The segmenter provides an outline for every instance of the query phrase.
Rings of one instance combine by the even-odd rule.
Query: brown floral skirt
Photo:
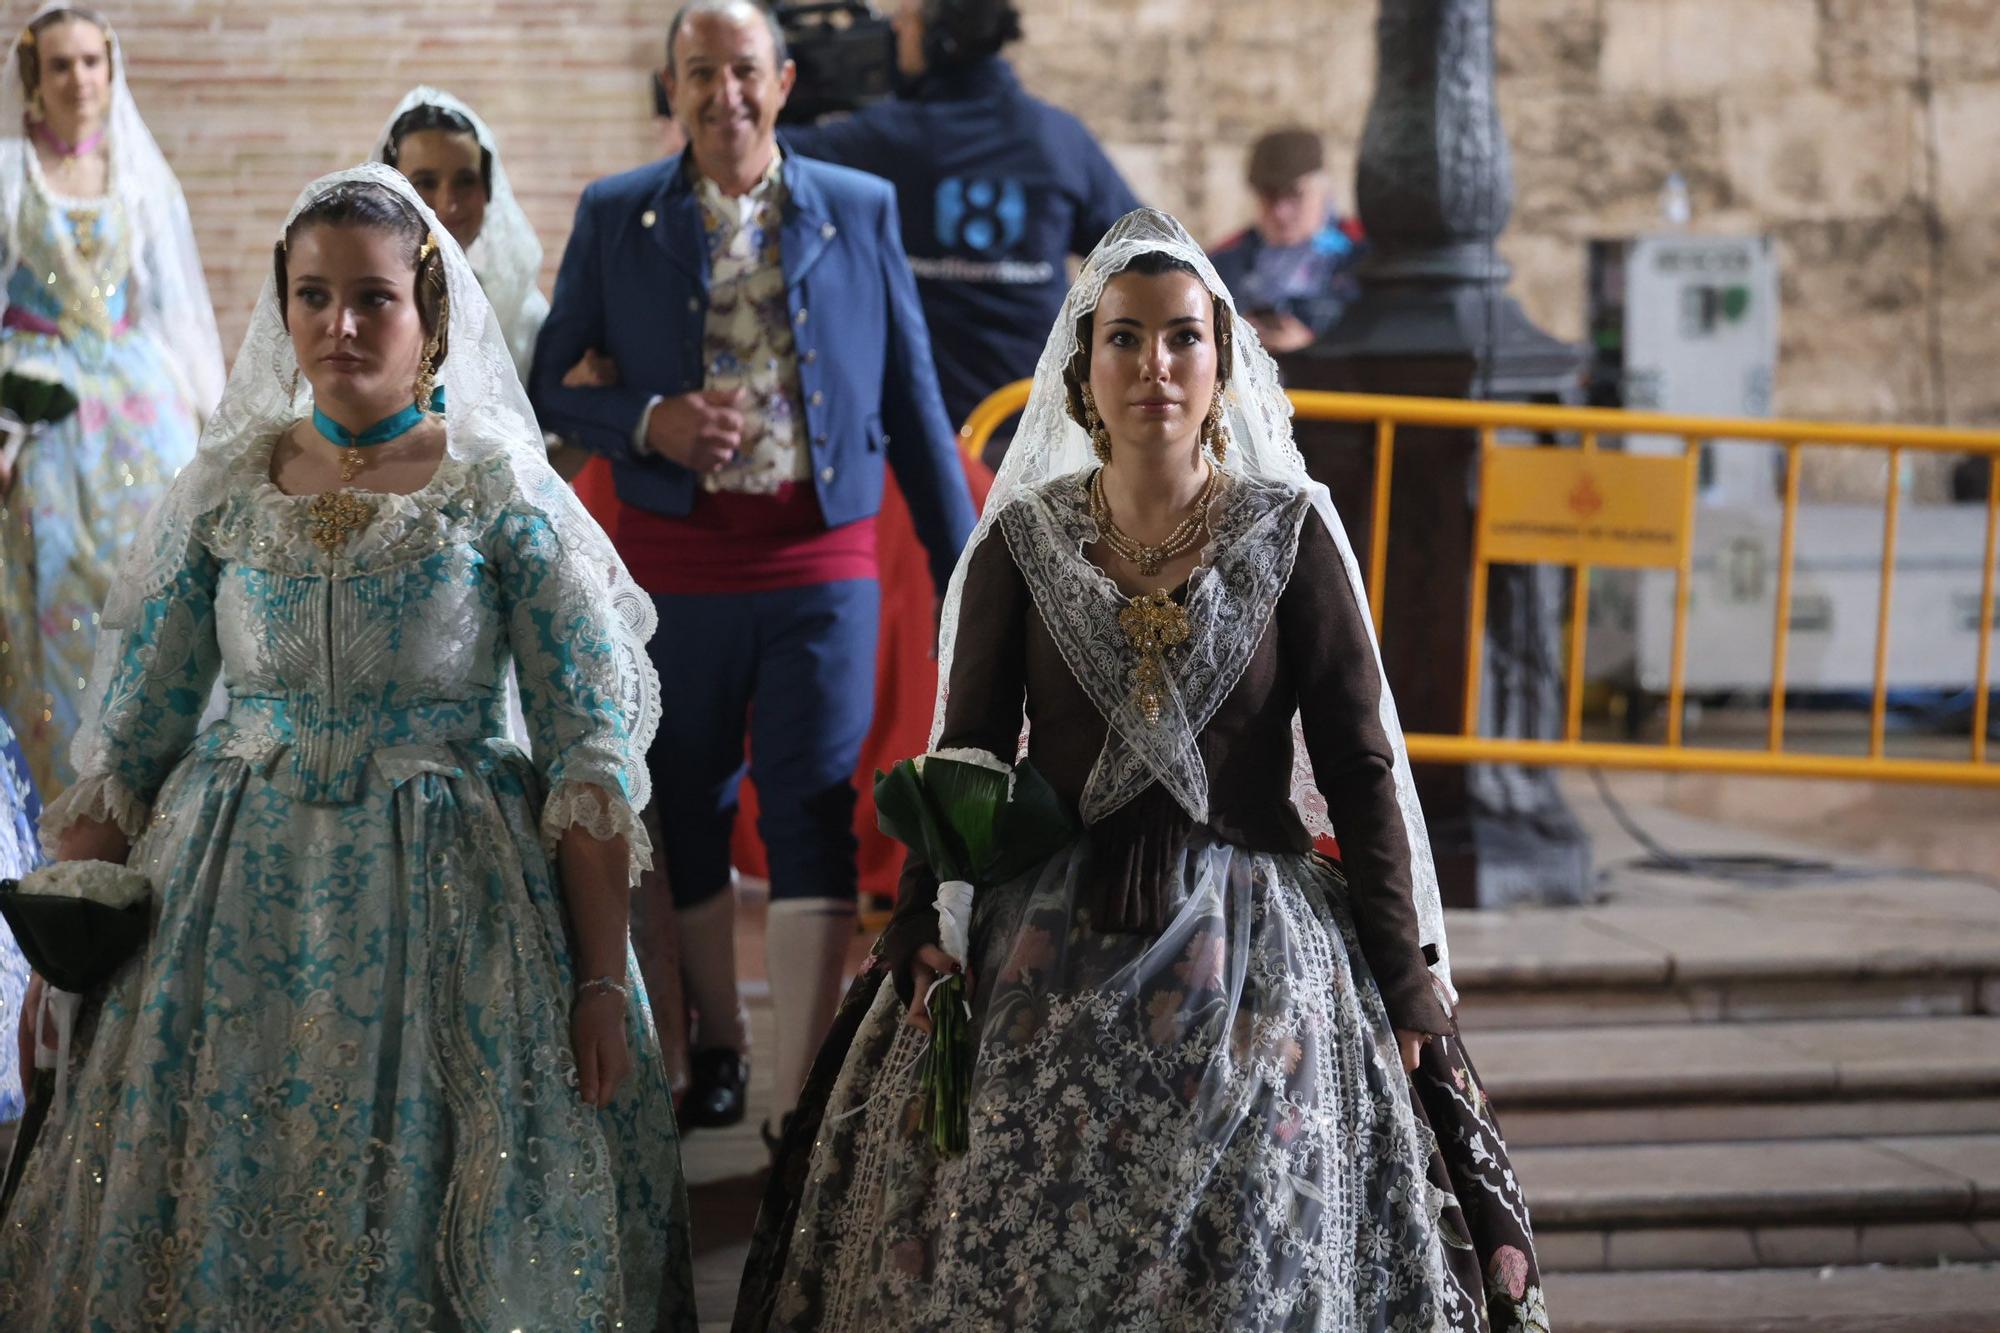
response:
[[[736,1331],[865,1329],[1363,1329],[1535,1333],[1548,1328],[1527,1213],[1495,1118],[1456,1032],[1428,1043],[1415,1076],[1402,1074],[1385,1011],[1356,942],[1339,872],[1324,863],[1200,842],[1188,849],[1173,920],[1156,938],[1093,931],[1084,915],[1084,852],[1065,852],[1031,875],[980,895],[972,932],[975,1056],[969,1150],[940,1158],[921,1129],[917,1092],[925,1039],[907,1024],[887,973],[872,960],[848,994],[809,1080],[767,1189],[736,1310]]]

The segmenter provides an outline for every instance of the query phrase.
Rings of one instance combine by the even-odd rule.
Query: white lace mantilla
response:
[[[1167,680],[1159,716],[1150,722],[1136,698],[1134,670],[1138,660],[1119,625],[1119,614],[1131,601],[1083,552],[1100,538],[1087,506],[1088,474],[1074,474],[1024,494],[999,515],[999,526],[1039,610],[1073,675],[1108,723],[1107,739],[1085,787],[1080,810],[1086,823],[1096,824],[1158,781],[1197,824],[1208,820],[1209,785],[1197,739],[1247,669],[1291,574],[1310,497],[1296,486],[1235,477],[1214,502],[1212,541],[1188,584],[1185,605],[1191,632],[1186,642],[1166,653]]]

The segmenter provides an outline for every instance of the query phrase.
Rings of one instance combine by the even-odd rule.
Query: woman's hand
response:
[[[115,823],[82,816],[70,824],[57,838],[56,859],[61,861],[98,860],[124,866],[130,851],[129,839]]]
[[[939,976],[965,972],[960,964],[936,945],[925,945],[920,947],[911,964],[914,985],[912,1001],[906,1014],[906,1022],[927,1034],[932,1033],[932,1023],[928,1013],[926,1003],[930,989]],[[970,973],[964,973],[967,999],[971,996],[974,982]]]
[[[1396,1029],[1395,1034],[1403,1068],[1406,1074],[1413,1074],[1418,1066],[1422,1049],[1431,1039],[1431,1034],[1413,1030]]]
[[[577,998],[572,1009],[572,1039],[579,1080],[579,1096],[585,1104],[601,1109],[609,1104],[633,1068],[626,1032],[627,997],[611,990],[592,990]]]

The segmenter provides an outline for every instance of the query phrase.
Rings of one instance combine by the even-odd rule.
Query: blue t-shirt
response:
[[[904,246],[917,279],[945,405],[956,426],[993,390],[1032,375],[1068,287],[1067,258],[1088,253],[1113,223],[1139,203],[1095,140],[1077,118],[1028,94],[1004,58],[992,57],[971,66],[928,76],[913,91],[829,124],[782,131],[786,150],[860,169],[887,179],[896,187]]]
[[[1301,245],[1283,247],[1269,245],[1254,227],[1220,244],[1209,256],[1238,309],[1246,314],[1272,312],[1293,315],[1321,338],[1332,328],[1360,290],[1352,271],[1365,252],[1357,230],[1331,217],[1318,233]]]

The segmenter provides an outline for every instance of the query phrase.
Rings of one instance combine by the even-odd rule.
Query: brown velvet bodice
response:
[[[1421,950],[1409,870],[1409,848],[1392,776],[1393,752],[1379,721],[1380,679],[1362,607],[1355,600],[1334,539],[1316,515],[1306,513],[1293,572],[1241,678],[1197,738],[1209,779],[1209,835],[1248,850],[1283,853],[1309,852],[1312,842],[1290,800],[1295,709],[1299,714],[1317,785],[1328,801],[1360,942],[1395,1026],[1439,1034],[1449,1029]],[[1016,752],[1024,708],[1029,727],[1029,758],[1074,811],[1106,739],[1107,724],[1071,672],[997,526],[974,553],[967,569],[940,748],[975,747],[1008,757]],[[1093,927],[1156,932],[1172,909],[1165,894],[1196,824],[1164,788],[1156,784],[1089,829]],[[907,995],[906,965],[920,945],[935,942],[934,876],[912,855],[904,871],[895,918],[885,934],[882,951]]]

